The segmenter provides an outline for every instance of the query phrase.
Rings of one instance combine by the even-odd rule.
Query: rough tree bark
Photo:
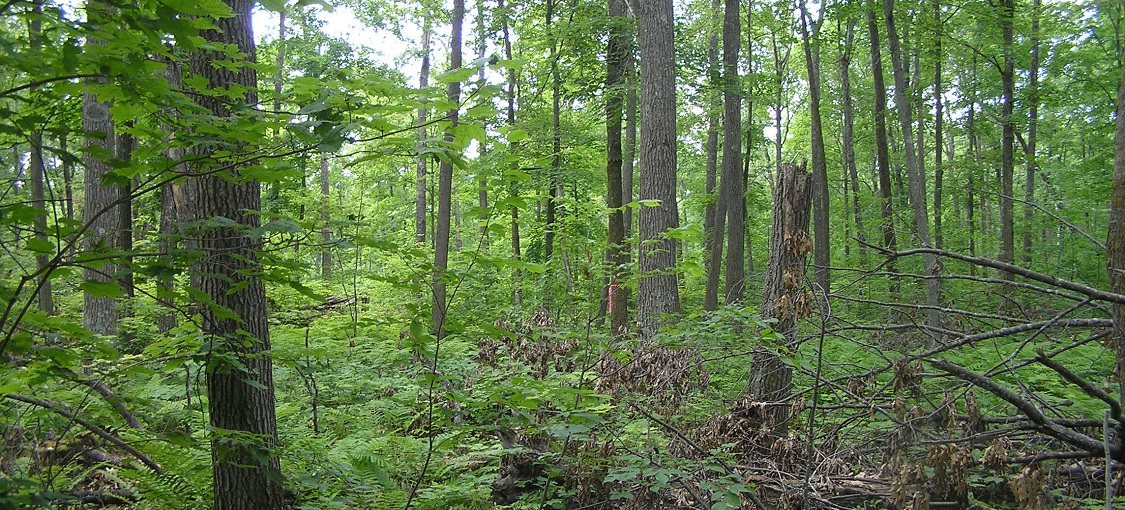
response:
[[[203,174],[192,182],[197,192],[193,220],[230,219],[235,226],[215,226],[201,229],[197,242],[202,255],[192,268],[192,286],[207,298],[198,302],[203,331],[210,339],[209,361],[206,371],[212,439],[214,506],[216,510],[279,510],[284,507],[279,460],[274,451],[278,443],[264,284],[257,275],[261,270],[255,242],[246,232],[260,226],[260,185],[257,181],[238,179],[238,167],[218,172],[208,167],[197,169]],[[235,16],[215,19],[215,29],[202,31],[200,35],[210,43],[236,47],[246,60],[235,65],[217,65],[229,62],[225,52],[201,51],[191,55],[190,72],[204,80],[210,90],[244,90],[242,97],[229,98],[197,93],[195,100],[221,123],[233,115],[231,103],[257,104],[254,38],[251,31],[252,0],[224,0]],[[205,146],[199,147],[197,156],[209,156]]]
[[[1114,169],[1111,195],[1109,227],[1107,241],[1107,269],[1109,274],[1110,290],[1115,293],[1125,293],[1125,73],[1123,73],[1117,94],[1116,115],[1115,152],[1113,162]],[[1119,384],[1119,398],[1125,398],[1125,304],[1112,304],[1112,315],[1114,320],[1113,343],[1116,354],[1116,367],[1115,374]]]
[[[444,159],[439,167],[437,198],[437,216],[435,232],[435,248],[433,278],[433,298],[431,316],[435,336],[439,340],[444,339],[447,307],[445,275],[448,265],[449,253],[452,194],[453,167],[450,160]],[[451,33],[450,70],[459,70],[462,66],[462,27],[465,11],[464,0],[454,0]],[[453,130],[458,126],[460,91],[460,82],[454,80],[448,84],[447,98],[452,107],[447,114],[450,121],[450,126],[445,135],[446,142],[451,144],[454,140]]]
[[[722,163],[722,183],[719,191],[725,193],[727,224],[727,241],[725,295],[725,303],[730,304],[741,302],[744,293],[745,279],[745,222],[746,213],[744,179],[742,174],[741,97],[738,63],[741,42],[739,8],[739,0],[725,0],[723,31],[723,77],[724,125]],[[715,235],[723,235],[718,230]]]
[[[97,86],[106,82],[104,76],[91,80],[91,87],[83,92],[83,130],[86,134],[83,162],[86,169],[84,179],[84,204],[82,218],[83,223],[89,226],[82,243],[82,251],[111,250],[119,239],[119,216],[115,202],[119,198],[116,186],[106,184],[103,180],[114,169],[110,163],[115,153],[115,131],[110,109],[113,104],[99,100],[95,91]],[[103,335],[115,335],[117,331],[117,310],[115,298],[85,292],[83,306],[83,326],[92,332]],[[88,264],[83,271],[83,280],[101,283],[111,283],[117,270],[116,265],[107,261],[98,265]],[[90,1],[86,7],[88,23],[96,25],[112,17],[111,7],[105,2]],[[94,35],[86,40],[86,45],[91,48],[104,45],[105,41]]]
[[[606,85],[607,174],[607,206],[609,210],[608,227],[608,245],[607,260],[609,264],[608,311],[610,317],[611,335],[616,336],[623,334],[627,328],[627,296],[621,272],[626,264],[624,243],[625,233],[623,207],[622,172],[622,121],[623,97],[625,93],[625,61],[628,43],[624,25],[627,13],[625,0],[608,0],[609,26],[606,65],[607,72]]]
[[[37,211],[34,220],[34,236],[44,248],[48,246],[45,192],[45,166],[43,156],[43,133],[38,127],[29,137],[30,158],[29,159],[30,187],[32,205]],[[38,309],[48,314],[54,314],[54,306],[51,281],[47,272],[51,256],[46,250],[36,253],[36,269],[40,273],[37,293]],[[42,0],[35,0],[33,4],[34,14],[28,28],[30,45],[33,51],[37,51],[41,46],[42,21],[40,18],[43,8]]]
[[[639,255],[638,312],[639,332],[642,339],[651,339],[659,328],[662,315],[679,313],[680,307],[677,279],[674,273],[678,243],[666,234],[679,226],[676,186],[676,110],[675,69],[673,5],[671,0],[649,0],[640,2],[641,104],[641,151],[640,200],[658,200],[658,206],[642,207],[639,213]]]
[[[813,248],[808,232],[812,189],[811,176],[802,168],[792,164],[784,164],[779,167],[777,184],[774,195],[773,223],[769,246],[769,258],[765,279],[760,315],[763,320],[777,320],[771,328],[781,336],[779,349],[796,348],[796,320],[811,314],[812,298],[806,287],[806,256]],[[760,401],[768,403],[766,410],[766,421],[777,438],[786,434],[789,411],[788,399],[792,385],[792,368],[781,360],[776,349],[759,348],[754,351],[751,367],[748,392]]]

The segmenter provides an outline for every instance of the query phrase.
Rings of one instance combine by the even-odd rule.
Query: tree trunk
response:
[[[488,177],[491,172],[491,167],[479,170],[477,178],[478,206],[480,213],[486,215],[484,221],[480,220],[480,216],[475,216],[479,224],[480,246],[485,249],[488,245],[488,223],[487,218],[491,216],[489,210],[488,191],[489,181]],[[484,1],[477,1],[478,50],[479,58],[484,59],[488,58],[487,51],[487,36],[488,26],[486,22],[486,6]],[[478,77],[479,82],[482,86],[487,83],[487,66],[480,66]],[[479,146],[480,159],[485,160],[489,150],[487,143],[482,141]],[[489,122],[485,121],[486,127]]]
[[[117,186],[116,208],[118,213],[118,237],[116,244],[120,250],[117,281],[126,299],[118,303],[118,345],[132,353],[137,351],[133,343],[133,331],[129,328],[121,328],[120,319],[125,318],[132,318],[135,293],[133,261],[133,238],[132,179],[127,179]],[[126,131],[116,136],[115,158],[118,164],[128,165],[131,161],[134,148],[134,137]],[[127,130],[133,127],[131,120],[125,126]]]
[[[631,43],[625,61],[626,72],[625,135],[623,150],[622,183],[622,204],[629,204],[633,202],[634,180],[637,140],[637,114],[638,108],[636,63]],[[626,239],[633,233],[633,207],[625,207],[623,220]],[[630,257],[631,250],[626,249],[626,262]]]
[[[845,39],[840,60],[841,94],[843,117],[842,150],[845,168],[851,188],[853,212],[856,229],[856,237],[859,242],[858,251],[860,266],[866,268],[867,258],[867,241],[863,221],[862,209],[860,199],[860,191],[854,146],[854,108],[851,97],[850,64],[856,21],[853,17],[846,20]]]
[[[282,110],[283,102],[283,91],[287,43],[286,39],[287,33],[287,14],[286,9],[282,9],[279,13],[278,38],[278,51],[276,59],[276,72],[274,82],[274,97],[273,104],[274,112],[279,115]],[[269,187],[267,203],[272,205],[280,199],[281,180],[275,180]],[[280,137],[282,129],[279,125],[273,131],[274,137]]]
[[[745,280],[745,201],[744,180],[742,175],[741,110],[740,80],[738,70],[738,62],[741,42],[739,8],[739,0],[725,0],[723,35],[724,130],[722,161],[722,182],[721,191],[725,191],[727,222],[727,251],[725,292],[727,304],[739,303],[743,299]],[[722,235],[721,231],[716,231],[716,236]]]
[[[814,247],[814,281],[819,288],[818,292],[826,294],[830,291],[830,273],[829,220],[828,216],[829,200],[826,161],[820,109],[820,84],[818,26],[809,27],[812,21],[805,7],[804,0],[800,0],[800,27],[809,85],[812,165]]]
[[[212,438],[214,505],[215,510],[279,510],[285,507],[277,448],[275,403],[264,285],[257,275],[261,270],[256,241],[245,233],[260,226],[260,183],[240,179],[238,167],[217,172],[210,166],[197,169],[201,175],[193,181],[196,190],[194,220],[222,217],[232,220],[239,228],[216,226],[202,230],[197,241],[202,256],[192,268],[192,286],[208,298],[198,302],[203,331],[209,338],[210,350],[206,373]],[[230,102],[242,102],[250,109],[257,103],[254,41],[251,30],[251,0],[225,0],[235,16],[215,19],[215,29],[200,32],[206,42],[234,46],[247,59],[238,66],[216,64],[229,61],[226,52],[202,51],[191,55],[190,72],[206,81],[210,90],[245,90],[244,97],[229,98],[202,93],[195,96],[199,105],[216,117],[213,124],[224,124],[232,114]],[[197,155],[205,162],[211,154],[201,153]]]
[[[968,248],[970,256],[976,256],[976,242],[975,201],[974,192],[976,188],[974,182],[976,169],[977,153],[975,139],[975,121],[976,97],[974,92],[971,96],[966,124],[968,151],[974,163],[967,173],[966,200],[966,218],[968,225]],[[971,75],[975,85],[976,71],[976,61],[973,57]],[[976,276],[976,267],[970,265],[970,275]]]
[[[321,230],[321,238],[320,269],[322,278],[326,278],[330,276],[332,271],[332,260],[330,248],[331,236],[331,230],[329,226],[330,216],[329,212],[330,202],[330,179],[328,159],[327,154],[322,152],[319,157],[320,167],[320,190],[322,200],[320,218],[322,223]]]
[[[1111,291],[1120,294],[1125,294],[1125,73],[1123,73],[1117,94],[1116,114],[1115,151],[1113,162],[1114,172],[1111,192],[1110,213],[1107,243],[1107,266]],[[1119,398],[1125,398],[1125,359],[1125,304],[1112,304],[1112,315],[1114,320],[1113,343],[1116,355],[1116,363],[1115,376],[1119,383]]]
[[[431,315],[434,334],[439,341],[444,338],[447,307],[447,297],[445,281],[449,255],[453,167],[451,161],[446,158],[439,167],[437,198],[437,217],[435,231],[435,248],[433,278],[433,299]],[[454,0],[451,33],[450,70],[457,70],[462,68],[462,27],[465,10],[464,0]],[[445,141],[451,144],[454,140],[453,130],[458,126],[459,108],[454,106],[447,114],[450,120],[450,127],[446,130]],[[447,93],[449,104],[458,106],[460,98],[460,81],[449,82]]]
[[[515,65],[507,68],[506,109],[506,124],[510,129],[514,129],[516,122],[517,74]],[[521,260],[521,246],[519,222],[519,208],[512,204],[509,208],[510,218],[511,249],[513,260]],[[498,0],[497,7],[500,13],[505,59],[511,63],[513,57],[509,25],[510,11],[505,5],[505,0]],[[521,281],[522,277],[520,269],[516,268],[513,272],[514,285],[512,295],[514,304],[518,306],[522,304]],[[510,171],[519,172],[519,142],[509,142]],[[513,179],[509,184],[509,196],[514,199],[519,196],[518,183]]]
[[[934,71],[934,86],[933,97],[935,113],[935,147],[934,154],[935,160],[934,194],[934,241],[937,249],[942,249],[944,244],[942,223],[943,213],[943,190],[944,170],[942,157],[944,148],[943,134],[943,112],[942,63],[943,57],[941,46],[943,34],[940,2],[935,0],[933,4],[933,12],[935,28],[934,41],[934,52],[935,56]]]
[[[673,6],[671,0],[642,1],[640,14],[641,84],[641,154],[640,200],[658,200],[657,206],[642,207],[639,213],[639,249],[638,319],[641,339],[650,339],[658,332],[663,314],[678,314],[681,308],[675,271],[678,242],[667,236],[668,231],[679,227],[676,185],[676,110],[675,67]]]
[[[1032,242],[1034,230],[1033,223],[1035,192],[1035,175],[1038,171],[1037,164],[1037,129],[1039,98],[1039,21],[1041,6],[1041,0],[1034,0],[1032,8],[1031,49],[1031,57],[1028,88],[1028,131],[1026,152],[1027,156],[1023,213],[1024,226],[1023,235],[1023,262],[1025,266],[1030,266],[1032,261]]]
[[[774,195],[773,222],[769,247],[769,258],[765,279],[760,315],[763,320],[775,319],[772,329],[781,336],[779,349],[792,349],[796,347],[796,322],[811,313],[812,297],[805,286],[806,256],[813,248],[808,233],[812,184],[811,177],[804,169],[792,164],[784,164],[779,167],[777,184]],[[792,368],[781,360],[776,349],[757,348],[754,352],[750,373],[748,393],[755,395],[758,401],[767,403],[766,421],[773,432],[773,437],[785,437],[790,413],[788,401],[792,387]]]
[[[180,232],[178,226],[181,222],[181,215],[186,214],[187,203],[182,195],[185,188],[182,184],[170,180],[161,185],[161,211],[158,241],[161,271],[156,280],[156,297],[163,309],[156,319],[159,333],[166,333],[175,328],[178,323],[174,291],[176,268],[173,253],[179,241]],[[187,165],[183,163],[185,151],[174,144],[169,143],[163,153],[169,161],[179,162],[169,170],[171,174],[188,174]],[[182,88],[182,72],[179,62],[169,61],[165,71],[165,76],[171,89],[178,90]],[[165,125],[164,129],[168,130],[171,138],[175,136],[173,126]]]
[[[552,86],[552,154],[548,196],[546,205],[545,248],[545,259],[550,260],[553,252],[557,226],[557,212],[558,202],[561,197],[561,132],[560,123],[561,77],[558,65],[558,37],[553,30],[554,12],[557,6],[556,0],[546,0],[546,28],[551,39],[549,52]]]
[[[625,0],[608,0],[609,32],[607,47],[606,110],[607,150],[607,166],[608,248],[606,258],[609,264],[608,299],[607,307],[610,318],[611,334],[615,337],[623,335],[627,328],[627,296],[622,274],[626,263],[624,243],[625,234],[624,215],[622,210],[624,193],[622,187],[622,121],[623,97],[625,93],[625,62],[628,43],[624,25],[627,16]]]
[[[905,69],[902,64],[899,42],[894,21],[894,0],[883,0],[893,72],[895,79],[895,101],[902,130],[905,150],[908,184],[908,191],[914,212],[916,230],[922,247],[931,247],[928,219],[925,186],[925,178],[917,157],[912,139],[910,135],[912,123],[910,118],[911,112],[906,96],[907,85]],[[931,339],[936,341],[941,325],[941,314],[937,308],[940,304],[941,296],[941,282],[938,278],[941,268],[940,264],[934,254],[923,254],[923,262],[927,278],[924,283],[927,304],[926,321]]]
[[[867,13],[874,95],[874,118],[877,172],[881,204],[881,228],[883,235],[883,247],[894,252],[897,248],[891,187],[889,147],[886,124],[887,106],[881,51],[880,37],[876,13],[877,4],[872,0]],[[892,278],[890,287],[891,293],[898,293],[898,282]],[[892,262],[886,265],[888,272],[895,272],[894,266]]]
[[[422,153],[426,147],[427,130],[425,126],[427,119],[429,107],[423,100],[418,107],[417,120],[418,155],[416,165],[415,189],[414,234],[415,243],[421,246],[426,243],[427,219],[427,167],[430,155]],[[419,76],[419,86],[421,97],[426,95],[425,89],[429,87],[430,57],[431,15],[427,12],[424,17],[423,24],[422,47],[422,61]]]
[[[1001,0],[998,12],[1003,39],[1003,68],[1001,74],[1003,100],[1001,111],[1002,135],[1001,139],[1000,194],[1000,242],[999,261],[1010,264],[1014,261],[1014,209],[1013,204],[1014,188],[1013,184],[1014,168],[1014,80],[1013,37],[1014,0]],[[1002,279],[1011,281],[1015,276],[1003,270],[1000,275]]]
[[[45,175],[46,171],[43,156],[43,133],[38,127],[30,135],[29,150],[31,204],[37,211],[34,220],[34,236],[41,246],[36,252],[36,267],[39,277],[37,296],[39,310],[49,315],[54,314],[54,306],[51,281],[48,270],[51,254],[46,248],[50,246],[47,234],[47,224],[45,190]],[[41,46],[42,21],[40,17],[43,9],[42,0],[34,0],[34,15],[29,24],[29,41],[33,51],[37,51]]]
[[[111,251],[119,239],[119,215],[115,203],[118,198],[118,191],[116,186],[106,184],[103,179],[114,170],[110,163],[115,153],[115,131],[110,111],[111,103],[101,101],[89,90],[83,93],[83,131],[87,133],[83,158],[85,167],[83,221],[88,227],[82,243],[83,251]],[[84,295],[83,310],[83,326],[94,333],[109,336],[117,334],[117,309],[115,299],[86,291]],[[98,266],[87,266],[83,271],[83,279],[90,282],[105,283],[113,282],[117,268],[115,264],[107,261]],[[106,3],[90,1],[87,5],[87,19],[94,24],[110,19],[112,15],[111,8]],[[106,41],[90,37],[85,43],[90,46],[104,45]],[[105,77],[94,78],[95,83],[105,83]]]
[[[717,214],[726,212],[726,204],[720,194],[716,192],[718,160],[718,148],[720,116],[721,80],[718,58],[718,35],[713,29],[708,41],[708,71],[707,138],[705,144],[705,193],[708,199],[704,214],[704,238],[706,258],[706,282],[703,309],[709,311],[717,309],[719,281],[721,272],[721,257],[723,245],[722,234],[716,232]],[[711,16],[717,16],[722,6],[722,0],[711,0]]]

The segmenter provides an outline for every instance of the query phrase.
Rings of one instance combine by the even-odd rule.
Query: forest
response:
[[[1114,0],[263,0],[0,0],[0,508],[284,510],[288,509],[1075,509],[1125,506],[1125,6]]]

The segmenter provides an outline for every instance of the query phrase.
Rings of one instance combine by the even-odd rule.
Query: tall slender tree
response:
[[[933,88],[935,145],[934,150],[934,190],[933,194],[934,212],[934,236],[935,248],[942,249],[944,244],[943,233],[943,206],[944,176],[943,156],[944,146],[944,121],[943,80],[942,72],[944,56],[942,52],[943,25],[941,5],[941,1],[933,0],[933,12],[934,34],[933,44],[934,60]]]
[[[608,309],[612,335],[622,334],[627,326],[627,295],[622,275],[626,263],[624,242],[625,234],[622,181],[622,121],[625,90],[625,62],[628,43],[625,28],[626,5],[625,0],[608,0],[609,26],[606,63],[607,74],[606,85],[607,180],[608,234],[608,245],[607,260],[609,264]]]
[[[924,174],[918,160],[911,134],[911,110],[907,98],[908,86],[894,16],[894,0],[883,0],[890,52],[895,83],[895,101],[903,135],[907,172],[909,198],[914,211],[915,227],[921,247],[931,247]],[[938,278],[941,268],[936,256],[931,253],[924,253],[922,258],[925,267],[926,323],[930,330],[931,338],[936,338],[941,327],[941,314],[939,310],[941,291],[941,282]]]
[[[803,0],[798,2],[800,13],[799,23],[809,85],[810,115],[810,140],[812,153],[813,217],[814,243],[814,281],[821,292],[828,293],[830,289],[830,271],[829,220],[828,216],[829,200],[827,169],[820,105],[821,86],[820,81],[819,20],[812,20]]]
[[[854,106],[852,100],[850,69],[853,47],[854,33],[857,20],[850,15],[846,22],[845,34],[839,62],[840,68],[840,76],[843,126],[841,148],[844,166],[851,190],[853,214],[856,228],[856,237],[859,242],[858,250],[860,265],[865,267],[867,254],[867,242],[860,199],[860,190],[854,143]]]
[[[1030,63],[1028,85],[1028,118],[1026,148],[1025,189],[1023,209],[1023,220],[1024,226],[1022,238],[1023,250],[1023,263],[1029,266],[1032,260],[1034,203],[1035,199],[1035,175],[1038,171],[1037,156],[1038,121],[1039,114],[1040,30],[1041,0],[1034,0],[1032,4],[1032,11]]]
[[[449,259],[452,195],[453,168],[452,161],[448,158],[444,158],[439,167],[437,195],[437,214],[434,244],[435,248],[433,278],[433,298],[431,315],[434,334],[439,340],[444,338],[447,309],[446,274]],[[462,28],[465,12],[464,0],[454,0],[450,44],[450,70],[457,70],[462,68]],[[447,99],[452,107],[447,114],[451,126],[446,130],[445,141],[451,144],[454,140],[453,131],[459,123],[460,82],[455,80],[449,83],[447,90]]]
[[[1000,240],[999,261],[1011,264],[1014,260],[1014,138],[1015,133],[1014,112],[1014,28],[1015,0],[1000,0],[997,12],[1003,39],[1002,49],[1003,55],[1001,74],[1002,95],[1001,116],[1002,133],[1001,138],[1001,164],[999,169],[1000,191]],[[1003,270],[1000,277],[1006,280],[1014,280],[1014,275]]]
[[[34,221],[34,236],[41,246],[36,254],[36,269],[39,274],[38,291],[38,309],[48,314],[54,313],[54,304],[51,281],[48,272],[51,255],[46,249],[49,244],[47,233],[47,213],[45,195],[46,170],[43,151],[43,132],[38,126],[29,136],[29,170],[31,198],[32,205],[36,210]],[[29,42],[33,52],[41,48],[42,23],[41,16],[43,9],[42,0],[34,0],[32,8],[34,12],[28,27]]]
[[[423,152],[426,143],[427,133],[426,125],[429,108],[424,100],[419,103],[417,114],[417,122],[418,154],[416,162],[414,213],[414,241],[419,245],[424,245],[426,241],[427,219],[427,177],[429,156]],[[420,95],[424,98],[429,85],[430,63],[430,46],[432,18],[431,11],[427,10],[423,15],[422,28],[422,56],[419,74],[419,85]]]
[[[721,74],[719,68],[719,35],[714,25],[717,23],[711,23],[708,41],[708,68],[707,115],[707,136],[704,149],[705,155],[705,193],[708,198],[704,213],[704,237],[707,277],[703,307],[704,311],[717,309],[722,247],[722,232],[716,232],[716,218],[721,206],[724,216],[726,204],[716,192],[718,177],[718,154],[721,111]],[[722,0],[711,0],[711,17],[717,16],[722,6]]]
[[[1122,76],[1117,92],[1113,168],[1113,178],[1110,201],[1110,213],[1107,242],[1107,270],[1109,274],[1110,290],[1119,294],[1125,294],[1125,66],[1121,66]],[[1115,303],[1112,307],[1112,316],[1114,320],[1113,343],[1116,355],[1116,365],[1115,374],[1119,384],[1118,390],[1119,398],[1125,399],[1125,378],[1125,304]]]
[[[746,216],[744,182],[742,174],[742,129],[740,80],[738,66],[741,41],[741,23],[738,0],[725,0],[723,30],[723,83],[724,125],[722,163],[722,189],[725,193],[727,224],[727,249],[725,291],[727,303],[739,303],[743,298],[745,283],[745,220]]]
[[[880,199],[881,227],[883,238],[883,248],[892,251],[897,249],[891,181],[889,148],[886,123],[887,107],[880,38],[876,10],[878,6],[875,0],[871,0],[867,13],[867,22],[868,26],[872,72],[874,103],[873,115],[875,134],[876,161]],[[892,292],[897,292],[897,283],[892,279],[891,288]],[[888,263],[887,270],[892,273],[895,267]]]

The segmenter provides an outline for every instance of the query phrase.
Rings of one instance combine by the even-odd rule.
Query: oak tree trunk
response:
[[[739,0],[725,0],[723,31],[723,77],[724,127],[722,161],[722,180],[721,193],[725,194],[727,225],[727,248],[725,294],[725,303],[730,304],[741,302],[744,293],[745,277],[745,202],[744,179],[742,175],[741,112],[741,98],[738,62],[741,42],[739,8]],[[716,231],[716,236],[722,235],[722,231]]]
[[[1107,242],[1107,266],[1111,291],[1120,294],[1125,294],[1125,73],[1123,73],[1117,94],[1116,114],[1115,151],[1113,162],[1114,171],[1111,191],[1110,214]],[[1125,398],[1125,304],[1116,303],[1112,305],[1112,315],[1114,320],[1113,343],[1116,355],[1116,366],[1115,375],[1119,383],[1119,398]]]
[[[678,242],[667,234],[679,226],[676,186],[676,110],[674,33],[673,5],[671,0],[641,1],[640,23],[641,85],[641,149],[640,200],[656,200],[658,205],[642,207],[639,213],[639,248],[638,319],[641,339],[651,339],[659,329],[663,315],[680,313],[679,295],[675,270]]]
[[[192,286],[206,298],[198,302],[202,329],[211,344],[206,372],[212,440],[214,503],[215,510],[271,510],[284,508],[279,459],[276,454],[278,443],[272,367],[264,285],[257,274],[261,271],[256,242],[247,232],[260,226],[260,183],[238,178],[239,168],[234,166],[218,172],[207,166],[197,169],[201,175],[195,179],[194,221],[225,218],[234,224],[206,227],[198,234],[197,247],[202,255],[192,268]],[[203,79],[211,90],[241,89],[247,92],[232,99],[201,93],[195,96],[199,105],[212,114],[217,128],[233,116],[231,102],[257,105],[254,39],[251,30],[251,0],[225,0],[235,16],[215,19],[215,29],[200,32],[206,42],[235,47],[246,59],[231,66],[226,52],[200,51],[191,55],[190,74]],[[197,157],[209,156],[207,146],[199,146]],[[216,161],[221,168],[230,162]]]

